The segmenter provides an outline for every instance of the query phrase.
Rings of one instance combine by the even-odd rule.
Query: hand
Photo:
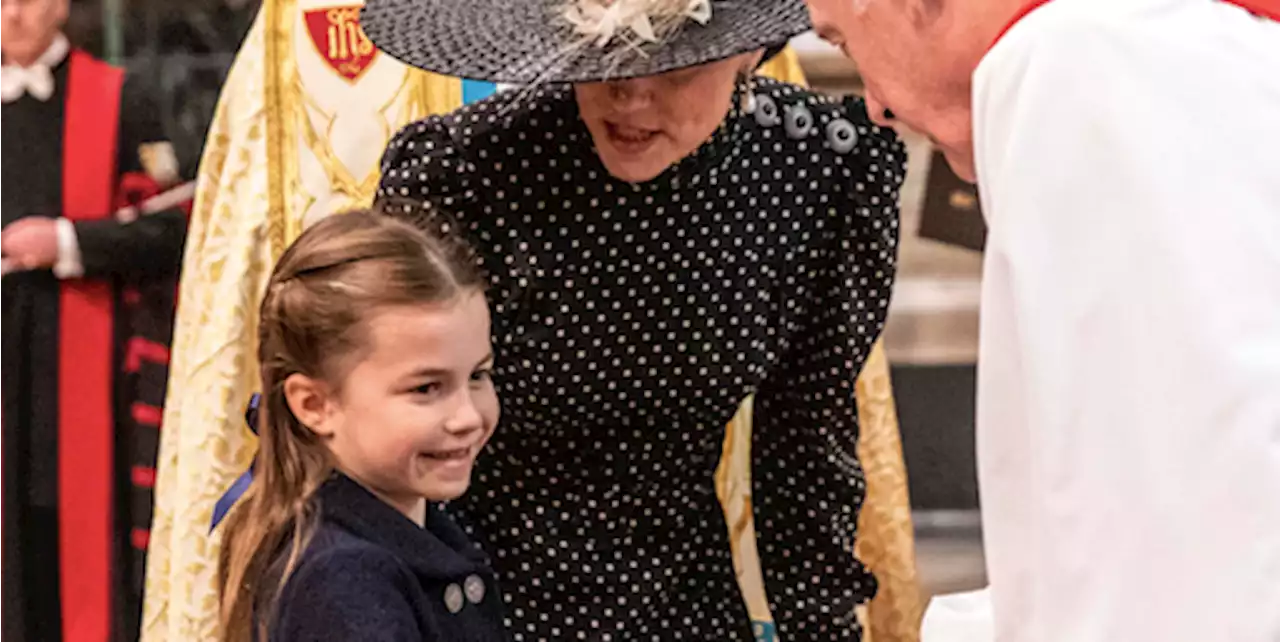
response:
[[[36,269],[51,268],[56,262],[58,257],[57,228],[56,219],[40,217],[29,217],[17,221],[4,228],[0,235],[0,249],[4,256],[6,267],[19,267],[23,269]]]

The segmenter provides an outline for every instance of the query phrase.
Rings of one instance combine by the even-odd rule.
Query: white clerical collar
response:
[[[38,100],[45,101],[51,97],[54,91],[54,81],[52,70],[65,59],[70,50],[70,45],[64,34],[59,33],[41,56],[31,66],[7,65],[0,66],[0,98],[5,103],[10,103],[29,93]]]

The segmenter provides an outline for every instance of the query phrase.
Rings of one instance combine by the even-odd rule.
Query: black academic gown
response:
[[[161,407],[164,397],[178,272],[186,228],[185,211],[176,210],[147,215],[128,225],[109,216],[75,223],[86,281],[109,283],[113,291],[111,388],[113,436],[111,537],[110,550],[109,627],[111,640],[132,640],[138,636],[146,548],[150,522]],[[67,400],[60,398],[59,344],[77,328],[60,314],[60,282],[49,269],[10,274],[3,278],[3,313],[4,641],[62,640],[65,608],[60,597],[59,541],[59,410]],[[46,102],[27,95],[3,106],[3,225],[32,216],[58,217],[63,211],[64,149],[69,142],[64,134],[71,55],[54,69],[56,91]],[[144,146],[163,141],[162,131],[147,96],[126,83],[120,94],[114,206],[132,202],[158,188],[143,159]]]

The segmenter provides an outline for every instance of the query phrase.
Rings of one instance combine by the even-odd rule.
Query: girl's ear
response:
[[[332,391],[324,382],[295,372],[284,380],[283,390],[286,401],[291,411],[300,423],[322,438],[332,437],[334,431],[331,422],[333,404]]]

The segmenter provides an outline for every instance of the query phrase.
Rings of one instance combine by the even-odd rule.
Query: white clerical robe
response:
[[[978,439],[981,497],[997,640],[1004,642],[1277,642],[1280,638],[1280,24],[1217,0],[1054,0],[1023,17],[985,56],[973,77],[976,170],[990,233],[985,257],[979,373]]]

